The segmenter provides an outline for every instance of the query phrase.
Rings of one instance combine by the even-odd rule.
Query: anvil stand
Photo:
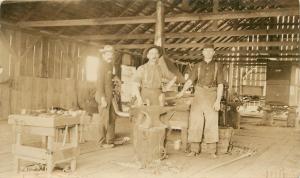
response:
[[[154,161],[161,160],[166,158],[166,150],[165,146],[166,132],[167,125],[161,122],[160,117],[161,115],[171,109],[171,108],[155,105],[153,106],[142,106],[135,108],[131,108],[131,114],[135,120],[134,121],[133,138],[133,142],[136,156],[141,165],[142,169],[143,168],[149,167]]]

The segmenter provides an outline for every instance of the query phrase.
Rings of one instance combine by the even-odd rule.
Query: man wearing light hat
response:
[[[212,157],[216,157],[216,144],[219,140],[218,129],[218,112],[220,109],[220,103],[223,92],[223,71],[222,66],[213,60],[214,50],[214,45],[210,43],[204,45],[202,53],[204,57],[204,60],[196,64],[193,69],[189,78],[185,84],[182,91],[178,95],[180,98],[186,90],[194,83],[195,92],[195,96],[191,105],[189,120],[188,138],[191,148],[190,152],[188,156],[196,156],[200,151],[200,143],[206,144],[209,151]]]
[[[113,75],[113,66],[114,52],[114,48],[109,45],[105,45],[104,48],[100,49],[101,56],[101,60],[99,64],[98,72],[97,89],[95,98],[98,104],[98,109],[100,117],[99,134],[98,142],[102,147],[106,148],[110,148],[114,146],[113,141],[115,133],[115,115],[112,103],[113,93],[113,81],[112,83]]]

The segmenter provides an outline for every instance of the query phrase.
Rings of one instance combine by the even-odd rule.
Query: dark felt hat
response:
[[[102,53],[107,52],[109,51],[112,52],[114,51],[114,47],[110,45],[106,45],[101,49],[98,50]]]
[[[162,47],[155,45],[153,45],[149,47],[144,50],[143,54],[143,58],[146,58],[147,55],[150,50],[154,48],[158,50],[159,56],[160,58],[164,53],[164,49]]]
[[[203,47],[203,49],[206,48],[213,48],[214,50],[214,44],[212,43],[205,43]]]

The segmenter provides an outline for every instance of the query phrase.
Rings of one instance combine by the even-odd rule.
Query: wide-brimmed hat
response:
[[[147,48],[143,51],[143,58],[146,58],[149,51],[154,48],[158,50],[159,56],[160,58],[164,53],[164,49],[162,47],[155,45],[153,45]]]
[[[106,45],[102,48],[98,50],[102,53],[110,51],[113,52],[114,51],[114,47],[110,45]]]
[[[203,49],[206,48],[210,48],[214,49],[214,44],[212,43],[205,43],[203,47]]]

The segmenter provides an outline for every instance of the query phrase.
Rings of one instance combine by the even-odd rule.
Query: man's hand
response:
[[[106,99],[103,97],[101,99],[101,104],[99,105],[103,108],[106,108],[108,104],[107,103]]]
[[[213,104],[213,108],[215,111],[219,111],[220,109],[220,101],[215,101],[214,106]]]
[[[142,106],[143,105],[143,101],[141,97],[137,97],[137,106]]]

